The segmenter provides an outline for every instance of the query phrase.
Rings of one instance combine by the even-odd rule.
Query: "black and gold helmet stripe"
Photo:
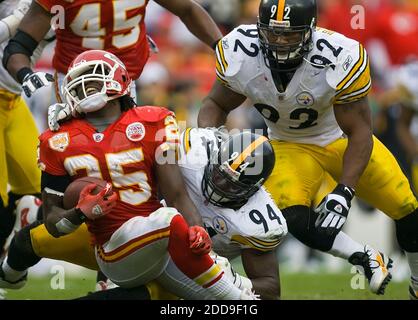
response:
[[[192,128],[188,127],[183,133],[183,137],[182,141],[183,149],[184,153],[187,154],[191,148],[190,131],[191,133]]]
[[[286,0],[278,0],[277,8],[277,12],[276,19],[278,21],[283,21],[284,16],[284,12]]]
[[[231,165],[231,169],[235,171],[237,170],[239,166],[243,163],[248,156],[250,156],[253,151],[264,142],[268,140],[265,136],[260,136],[255,140],[243,150],[243,152],[236,158],[235,159]]]

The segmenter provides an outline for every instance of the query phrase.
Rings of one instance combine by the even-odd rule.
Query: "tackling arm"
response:
[[[344,154],[343,163],[343,171],[339,183],[350,187],[355,188],[358,181],[367,165],[370,158],[373,146],[373,137],[370,110],[367,98],[363,98],[358,101],[342,105],[335,105],[334,108],[335,117],[340,127],[347,136],[348,138],[348,144]]]
[[[203,103],[198,115],[198,127],[218,127],[225,124],[228,113],[242,104],[246,99],[246,97],[234,91],[223,85],[219,81],[215,81],[210,92],[207,97],[204,98]]]
[[[203,222],[199,213],[193,202],[191,200],[187,192],[185,184],[179,167],[175,164],[157,164],[156,173],[158,182],[160,181],[159,185],[160,191],[168,206],[176,208],[184,217],[187,222],[190,226],[198,225],[203,227]]]
[[[245,249],[241,251],[242,262],[246,273],[253,285],[253,288],[258,295],[259,293],[262,299],[276,300],[280,298],[280,289],[279,266],[275,251],[262,252],[254,249]]]
[[[24,76],[28,73],[19,75],[19,71],[25,68],[26,70],[30,69],[30,57],[40,41],[44,39],[50,28],[50,21],[51,17],[50,14],[34,1],[33,1],[27,13],[23,18],[19,25],[17,33],[10,41],[6,47],[3,59],[3,64],[12,76],[21,83]]]
[[[170,0],[154,0],[159,4],[180,18],[189,30],[198,38],[209,46],[213,48],[218,40],[222,38],[222,34],[216,24],[210,16],[199,4],[192,0],[178,0],[174,1]]]

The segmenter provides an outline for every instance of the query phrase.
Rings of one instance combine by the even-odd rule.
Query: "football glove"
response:
[[[71,112],[71,108],[68,104],[64,103],[55,103],[48,108],[48,124],[49,128],[51,131],[55,131],[59,130],[60,126],[58,122],[63,121],[70,119],[72,117]]]
[[[188,231],[189,235],[189,242],[192,252],[198,255],[203,255],[207,254],[211,251],[212,243],[210,236],[204,228],[200,226],[191,226]]]
[[[109,182],[99,193],[94,195],[90,192],[96,188],[96,184],[92,183],[85,186],[80,193],[79,200],[76,209],[80,210],[81,212],[87,219],[94,220],[103,216],[110,212],[116,204],[117,196],[113,191],[110,195],[106,194],[110,191],[111,185]]]
[[[22,83],[22,88],[25,94],[28,98],[32,96],[32,95],[37,89],[51,85],[54,81],[54,77],[51,74],[43,72],[36,72],[34,73],[30,73],[25,76]]]
[[[314,211],[319,214],[314,225],[321,231],[325,233],[330,236],[337,234],[344,224],[347,218],[349,210],[351,206],[351,201],[354,197],[355,191],[353,188],[346,186],[342,184],[338,184],[337,187],[322,200]]]

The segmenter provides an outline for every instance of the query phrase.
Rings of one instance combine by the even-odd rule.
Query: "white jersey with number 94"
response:
[[[211,154],[218,149],[218,140],[211,129],[189,128],[182,133],[180,141],[180,159],[179,164],[190,196],[200,213],[205,225],[212,236],[214,250],[219,254],[231,258],[237,256],[241,249],[250,248],[262,251],[269,251],[274,249],[282,240],[287,233],[287,224],[281,212],[265,189],[261,188],[244,206],[237,210],[218,207],[208,203],[203,195],[201,187],[205,167]]]

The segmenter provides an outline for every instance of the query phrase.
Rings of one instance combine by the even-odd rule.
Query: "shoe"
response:
[[[38,210],[42,203],[40,199],[31,195],[24,196],[16,202],[17,206],[16,207],[16,221],[14,227],[14,232],[16,233],[20,231],[24,227],[29,224],[34,222],[37,220]]]
[[[95,288],[95,292],[108,290],[111,289],[118,287],[118,286],[109,279],[108,279],[105,281],[101,280],[97,282]]]
[[[355,265],[360,272],[366,277],[369,283],[370,290],[374,293],[380,295],[384,294],[385,289],[387,285],[388,285],[392,278],[390,271],[392,267],[393,263],[392,259],[386,256],[382,253],[377,251],[370,246],[366,245],[364,248],[364,252],[357,252],[352,255],[348,260],[351,264]]]
[[[27,272],[19,279],[16,281],[10,281],[6,280],[4,272],[2,266],[2,264],[0,264],[0,288],[11,289],[19,289],[25,286],[25,285],[27,281]]]
[[[261,300],[260,297],[260,295],[256,294],[255,293],[255,292],[247,288],[244,288],[241,292],[240,299],[238,300]]]
[[[418,300],[418,281],[411,277],[411,282],[409,288],[409,296],[411,300]]]

